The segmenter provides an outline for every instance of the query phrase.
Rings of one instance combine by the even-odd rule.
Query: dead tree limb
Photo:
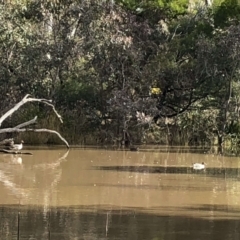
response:
[[[56,110],[53,104],[51,104],[52,100],[43,99],[31,98],[29,94],[28,94],[19,102],[11,109],[7,112],[1,117],[0,118],[0,126],[1,126],[3,121],[10,116],[22,106],[27,103],[30,102],[40,102],[45,104],[51,107],[56,115],[59,119],[62,124],[62,117],[61,117]]]
[[[4,140],[0,142],[0,146],[10,146],[14,144],[14,142],[13,138],[8,138],[10,139],[4,139]]]
[[[14,128],[18,128],[19,129],[27,126],[32,124],[36,123],[37,119],[37,116],[35,116],[35,118],[31,120],[20,124],[14,127]]]
[[[60,121],[62,123],[63,123],[61,115],[56,111],[55,107],[52,103],[52,100],[43,99],[33,98],[28,94],[26,96],[11,109],[4,114],[4,115],[0,117],[0,128],[2,124],[4,120],[5,120],[10,116],[22,106],[27,103],[30,102],[39,102],[44,104],[50,106]],[[69,149],[69,146],[68,142],[61,136],[61,134],[54,130],[46,129],[34,129],[22,128],[32,124],[36,123],[37,119],[37,116],[31,120],[27,121],[16,126],[12,128],[8,128],[0,129],[0,134],[2,133],[21,132],[44,132],[56,134],[60,139],[60,140],[64,142]]]
[[[32,153],[28,152],[21,152],[8,150],[4,149],[0,149],[0,153],[1,152],[8,154],[10,154],[19,155],[17,154],[24,155],[34,155]]]
[[[69,145],[68,143],[57,131],[48,129],[32,129],[24,128],[26,129],[22,128],[23,129],[15,128],[3,128],[5,129],[0,129],[0,134],[2,133],[21,132],[43,132],[56,134],[65,144],[69,149]]]

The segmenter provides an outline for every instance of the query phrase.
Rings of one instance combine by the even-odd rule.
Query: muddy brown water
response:
[[[86,240],[136,240],[199,240],[203,239],[226,240],[240,240],[240,157],[225,157],[199,151],[182,150],[177,148],[167,149],[141,149],[137,152],[97,149],[84,149],[74,148],[68,152],[62,148],[60,149],[46,149],[30,150],[34,156],[25,155],[15,156],[0,154],[0,239],[5,240],[19,239]],[[206,165],[206,171],[197,171],[192,169],[192,163],[205,161]]]

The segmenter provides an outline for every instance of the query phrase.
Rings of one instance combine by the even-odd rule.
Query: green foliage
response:
[[[81,104],[83,106],[87,104],[92,106],[93,108],[97,97],[95,91],[96,93],[96,91],[93,86],[84,85],[84,83],[72,80],[72,81],[65,82],[64,87],[60,86],[59,87],[56,91],[56,93],[55,97],[57,100],[57,105],[61,106],[62,104],[71,110],[73,110],[77,105]]]
[[[201,110],[197,108],[199,107],[195,105],[196,110],[190,111],[192,112],[187,112],[178,117],[178,125],[183,131],[187,133],[187,140],[188,144],[193,145],[199,145],[210,144],[212,141],[215,132],[217,128],[217,124],[216,119],[218,115],[218,110],[214,109],[207,109]]]
[[[27,93],[32,93],[35,97],[52,98],[64,117],[63,131],[67,132],[72,141],[90,134],[103,135],[102,139],[118,139],[126,131],[136,136],[136,141],[142,138],[149,122],[152,117],[159,126],[150,128],[149,137],[161,143],[168,138],[159,133],[168,133],[172,131],[183,131],[188,140],[200,136],[199,142],[209,140],[213,135],[222,134],[229,135],[238,134],[238,129],[230,126],[231,121],[237,122],[238,117],[240,87],[238,82],[240,61],[239,14],[239,4],[237,0],[214,1],[213,7],[208,9],[203,6],[190,11],[188,0],[143,0],[93,1],[89,0],[83,1],[29,1],[12,1],[7,4],[0,4],[0,58],[0,90],[1,112],[5,111]],[[13,121],[24,118],[28,121],[34,114],[42,111],[41,106],[36,110],[31,109],[19,113]],[[174,119],[175,123],[171,125],[162,123],[165,118]],[[54,126],[54,119],[46,119],[46,124]],[[136,112],[144,119],[138,119]]]
[[[238,24],[240,19],[240,4],[239,0],[224,0],[220,5],[215,8],[214,17],[214,21],[215,27],[220,27],[222,28],[226,26],[230,26],[232,24]]]
[[[137,13],[141,13],[148,10],[150,10],[153,12],[158,10],[156,9],[160,9],[164,11],[170,16],[173,16],[186,13],[189,4],[189,0],[170,0],[172,1],[166,0],[118,0],[117,2],[121,4],[122,4],[128,8],[137,12]]]

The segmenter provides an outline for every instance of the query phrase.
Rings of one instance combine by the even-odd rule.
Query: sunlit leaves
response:
[[[156,87],[152,87],[151,90],[151,94],[154,95],[159,95],[161,93],[161,89]]]

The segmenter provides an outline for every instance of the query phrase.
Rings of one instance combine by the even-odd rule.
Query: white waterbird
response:
[[[194,163],[193,165],[193,169],[197,170],[201,170],[205,169],[205,163],[203,162],[201,163]]]

